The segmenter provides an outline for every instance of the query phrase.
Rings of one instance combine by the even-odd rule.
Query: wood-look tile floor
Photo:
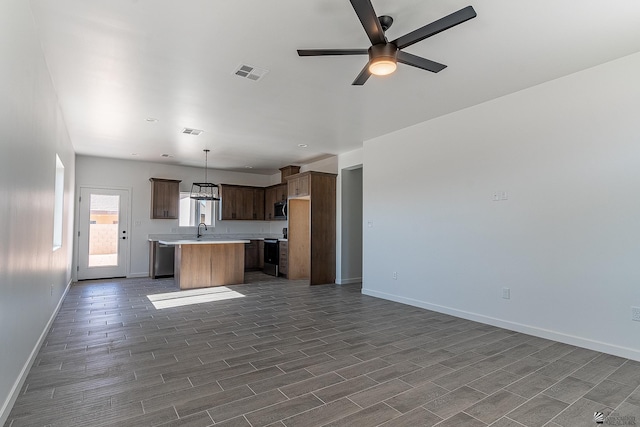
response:
[[[247,274],[248,284],[229,287],[245,297],[156,310],[146,295],[177,291],[172,279],[130,279],[83,282],[72,286],[4,426],[274,426],[283,427],[316,426],[403,426],[476,427],[594,426],[593,412],[612,413],[609,420],[640,423],[640,363],[633,361],[392,302],[361,295],[359,285],[309,287],[302,282],[277,279],[258,272]]]

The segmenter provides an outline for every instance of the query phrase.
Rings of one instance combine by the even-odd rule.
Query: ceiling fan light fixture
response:
[[[369,54],[370,60],[368,69],[371,74],[379,76],[387,75],[393,73],[397,67],[397,47],[390,43],[380,44],[374,45],[369,48]]]
[[[371,44],[368,50],[369,61],[351,84],[358,87],[364,85],[371,75],[387,75],[393,73],[397,66],[397,62],[435,73],[442,71],[447,66],[403,51],[401,50],[476,17],[476,13],[472,6],[468,6],[410,32],[389,42],[385,34],[393,22],[393,18],[387,15],[377,16],[370,0],[351,0],[351,4],[358,17]],[[353,55],[363,55],[367,52],[363,49],[298,49],[298,56]]]
[[[373,75],[382,76],[388,75],[392,73],[396,70],[397,66],[396,62],[387,58],[381,58],[371,62],[369,66],[369,70]]]

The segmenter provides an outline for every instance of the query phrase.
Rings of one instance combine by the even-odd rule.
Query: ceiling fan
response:
[[[447,66],[403,51],[402,49],[464,22],[475,17],[476,13],[472,6],[466,7],[389,42],[384,33],[393,24],[393,18],[385,15],[377,17],[372,4],[370,0],[350,0],[353,7],[372,45],[367,49],[301,49],[297,50],[299,56],[355,55],[369,55],[369,60],[351,85],[363,85],[372,74],[379,75],[387,75],[395,71],[398,62],[436,73],[443,69]]]

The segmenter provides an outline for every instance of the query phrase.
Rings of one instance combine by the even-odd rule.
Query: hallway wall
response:
[[[0,344],[0,425],[2,425],[36,353],[52,316],[54,315],[71,279],[71,273],[75,156],[42,51],[28,1],[7,0],[0,3],[0,122],[0,243]],[[61,246],[54,249],[54,230],[56,154],[64,164],[64,177]]]

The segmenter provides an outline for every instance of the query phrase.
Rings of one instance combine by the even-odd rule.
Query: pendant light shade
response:
[[[200,200],[211,200],[209,201],[221,200],[218,196],[218,185],[213,183],[207,182],[207,169],[208,155],[209,149],[204,149],[205,155],[205,171],[204,182],[197,183],[193,183],[192,186],[190,196],[191,199]]]

